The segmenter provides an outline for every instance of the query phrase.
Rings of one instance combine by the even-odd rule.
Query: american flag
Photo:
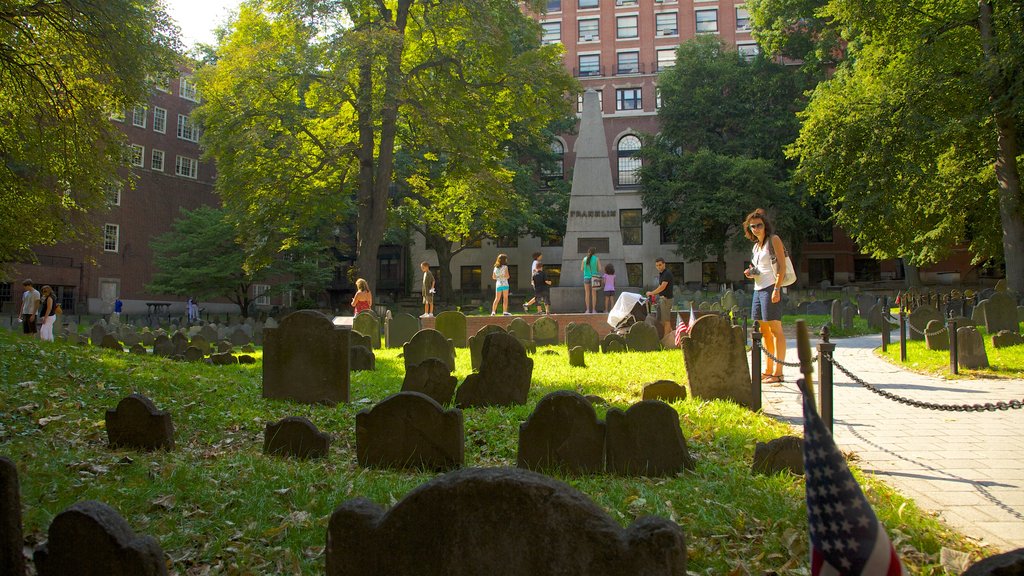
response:
[[[688,323],[682,322],[681,314],[677,314],[677,327],[675,333],[675,343],[676,347],[680,347],[682,337],[690,332],[696,320],[696,316],[693,309],[692,302],[691,302],[689,314],[689,319]]]
[[[806,495],[811,545],[811,576],[842,576],[863,575],[898,576],[906,574],[884,527],[877,518],[829,432],[819,416],[810,395],[805,394],[803,402],[804,422],[804,463],[806,482]]]

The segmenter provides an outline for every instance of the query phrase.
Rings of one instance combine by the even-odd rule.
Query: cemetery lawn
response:
[[[897,337],[888,347],[886,353],[877,348],[876,354],[903,368],[946,378],[1024,378],[1024,345],[1020,345],[994,349],[990,336],[982,326],[977,328],[983,335],[990,368],[969,370],[959,366],[959,374],[954,376],[950,372],[950,355],[948,350],[928,350],[924,341],[907,341],[907,362],[900,362],[900,345]]]
[[[801,314],[803,315],[784,315],[782,319],[784,330],[796,328],[795,327],[796,320],[801,319],[805,321],[812,336],[815,337],[820,333],[821,329],[825,324],[829,324],[829,329],[831,337],[848,337],[866,335],[880,332],[869,327],[866,319],[855,315],[852,329],[846,330],[839,326],[831,325],[831,316],[827,314],[817,315]]]
[[[88,499],[103,501],[117,509],[135,531],[158,539],[174,575],[225,574],[324,574],[326,526],[333,508],[359,495],[389,507],[417,486],[435,477],[434,473],[364,469],[355,464],[354,425],[356,413],[400,389],[404,371],[398,350],[377,350],[377,371],[353,373],[350,405],[310,406],[265,400],[261,395],[261,365],[209,366],[31,340],[0,331],[0,454],[18,463],[25,534],[32,545],[42,542],[52,517],[75,502]],[[808,540],[803,477],[788,475],[762,476],[749,474],[754,444],[794,432],[786,425],[725,402],[689,399],[674,403],[696,470],[668,478],[555,475],[588,496],[625,526],[641,515],[655,514],[679,522],[686,535],[691,575],[756,574],[804,575],[808,573]],[[662,378],[686,383],[680,352],[587,354],[588,368],[570,368],[564,346],[551,346],[534,355],[535,368],[528,406],[465,410],[466,466],[515,466],[518,428],[544,394],[563,388],[600,396],[622,410],[639,400],[642,385]],[[939,549],[946,547],[969,552],[975,560],[990,553],[919,510],[914,503],[853,469],[912,574],[939,576]],[[104,413],[133,391],[145,395],[173,416],[176,449],[149,453],[107,449]],[[302,462],[262,455],[264,425],[291,415],[306,416],[333,438],[329,459]],[[457,349],[457,375],[460,381],[470,372],[468,349]],[[608,407],[598,407],[602,419]]]

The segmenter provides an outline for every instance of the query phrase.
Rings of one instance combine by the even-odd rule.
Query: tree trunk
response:
[[[905,285],[908,287],[921,287],[922,283],[920,275],[920,271],[918,267],[908,263],[907,259],[902,259],[900,260],[905,272]]]
[[[425,230],[424,235],[425,241],[427,246],[435,251],[438,261],[440,277],[439,286],[440,289],[438,295],[441,299],[450,300],[452,295],[452,281],[451,262],[454,255],[452,248],[453,243],[445,239],[441,236]]]

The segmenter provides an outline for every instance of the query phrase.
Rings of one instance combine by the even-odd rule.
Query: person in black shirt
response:
[[[543,267],[543,264],[538,261],[536,264],[536,273],[531,277],[534,285],[535,295],[534,300],[538,307],[538,311],[543,307],[545,314],[550,314],[550,288],[551,282],[547,277],[546,272]]]
[[[656,297],[656,305],[657,319],[661,322],[663,330],[662,335],[667,334],[672,332],[672,323],[671,310],[673,303],[673,276],[670,270],[668,270],[664,259],[659,257],[655,261],[655,266],[659,273],[658,278],[659,285],[653,290],[646,292],[647,296],[652,297]]]

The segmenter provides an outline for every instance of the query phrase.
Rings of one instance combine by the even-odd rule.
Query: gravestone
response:
[[[358,463],[364,467],[395,468],[412,468],[436,470],[448,470],[461,467],[464,461],[464,440],[463,417],[461,410],[455,409],[446,410],[429,396],[416,392],[400,392],[386,398],[370,409],[361,411],[356,416],[356,453]]]
[[[990,367],[981,333],[974,327],[957,328],[957,337],[958,341],[957,352],[959,366],[966,369],[977,369]]]
[[[876,303],[870,307],[865,315],[869,328],[873,330],[883,330],[883,313],[881,303]]]
[[[147,355],[147,350],[141,343],[137,343],[129,349],[130,354],[141,355]]]
[[[732,327],[728,320],[715,315],[699,317],[691,329],[689,338],[681,339],[690,392],[696,397],[704,399],[727,399],[749,408],[754,404],[742,327]]]
[[[153,345],[153,354],[159,356],[168,357],[172,355],[174,351],[174,347],[170,340],[170,338],[164,334],[160,334],[155,337]]]
[[[796,475],[803,475],[804,471],[803,458],[803,438],[795,436],[783,436],[772,440],[766,443],[760,442],[756,443],[752,466],[752,473],[771,475],[786,470]]]
[[[251,343],[243,345],[239,348],[240,353],[241,352],[248,353],[254,353],[256,350],[255,346]]]
[[[853,306],[844,306],[842,313],[842,328],[847,331],[852,331],[854,326],[854,317],[856,312]]]
[[[278,328],[279,324],[277,320],[273,317],[269,317],[264,324],[263,330],[270,328]]]
[[[471,358],[471,367],[474,371],[479,369],[482,359],[482,350],[484,341],[489,333],[506,332],[502,327],[495,325],[485,325],[479,329],[475,335],[469,338],[468,342]]]
[[[971,317],[972,321],[975,326],[982,326],[986,325],[986,311],[988,300],[980,300],[973,310]]]
[[[703,301],[698,304],[697,309],[700,312],[704,312],[706,313],[711,311],[711,307],[710,303],[706,301]]]
[[[142,342],[137,332],[129,331],[121,337],[121,341],[125,347],[130,348],[137,344]]]
[[[183,355],[189,344],[189,338],[181,331],[175,331],[171,337],[171,340],[174,347],[173,355]]]
[[[140,334],[140,339],[142,344],[147,347],[153,347],[155,339],[155,335],[146,328]]]
[[[250,343],[252,339],[251,334],[251,327],[245,325],[241,325],[235,327],[229,334],[227,339],[234,346],[241,346]]]
[[[540,471],[557,471],[570,474],[594,474],[604,472],[605,424],[599,420],[591,403],[575,391],[561,390],[549,394],[542,398],[525,422],[520,425],[517,467]]]
[[[376,314],[369,310],[366,310],[356,315],[352,322],[352,330],[370,338],[371,349],[380,349],[380,323]]]
[[[669,403],[681,400],[685,400],[687,396],[686,388],[675,382],[668,380],[660,380],[644,385],[642,391],[642,400],[646,401],[653,400],[662,400]]]
[[[281,322],[278,328],[264,330],[263,385],[263,398],[289,400],[305,403],[317,403],[334,404],[338,402],[348,402],[350,378],[349,365],[349,340],[350,330],[334,326],[330,318],[320,312],[311,310],[301,310],[288,315]]]
[[[103,338],[100,347],[104,349],[114,350],[120,352],[124,352],[124,349],[121,344],[118,340],[116,336],[112,334],[107,334],[103,336]]]
[[[6,457],[0,457],[0,574],[20,576],[26,574],[26,565],[23,553],[24,542],[23,537],[19,477],[15,463]]]
[[[868,313],[871,308],[877,304],[880,304],[880,299],[874,295],[868,294],[859,294],[856,299],[858,312],[861,317],[866,320],[869,320]]]
[[[821,315],[830,314],[830,306],[827,302],[817,301],[814,301],[807,303],[805,315]]]
[[[226,354],[232,352],[234,346],[230,340],[220,340],[217,344],[217,353]]]
[[[326,554],[326,576],[373,576],[388,575],[453,576],[476,574],[494,576],[546,574],[564,576],[686,576],[687,557],[684,533],[673,521],[651,516],[639,518],[626,529],[579,491],[557,480],[525,470],[502,468],[472,468],[441,475],[413,490],[388,511],[366,498],[351,499],[335,509],[328,523]]]
[[[90,340],[93,346],[100,346],[107,334],[107,332],[105,325],[101,323],[95,323],[90,330]]]
[[[558,343],[559,336],[558,327],[558,322],[549,316],[545,316],[537,319],[533,324],[532,328],[534,341],[538,345],[553,345]]]
[[[133,448],[145,450],[170,449],[174,449],[174,430],[171,417],[168,412],[158,410],[150,399],[140,394],[131,394],[120,401],[115,409],[106,411],[105,420],[109,446],[113,448]]]
[[[457,378],[450,371],[448,367],[442,360],[435,358],[428,358],[419,364],[407,367],[401,390],[403,392],[419,392],[433,399],[442,406],[447,406],[452,402],[457,384]]]
[[[830,312],[831,322],[832,326],[837,327],[837,328],[842,326],[842,318],[843,304],[840,299],[832,300]]]
[[[985,324],[986,329],[989,334],[996,334],[1002,330],[1006,330],[1016,333],[1020,333],[1020,329],[1017,314],[1017,306],[1016,299],[1005,292],[998,292],[989,298],[986,305]]]
[[[393,314],[385,320],[385,347],[392,348],[400,347],[411,340],[413,336],[420,328],[419,319],[411,314],[402,312]]]
[[[731,310],[739,305],[736,294],[732,290],[727,290],[722,294],[720,302],[721,309],[726,310]]]
[[[575,367],[586,367],[585,358],[585,349],[581,346],[576,346],[569,349],[568,360],[569,358],[569,365]]]
[[[77,502],[57,515],[49,525],[47,541],[34,551],[34,562],[39,576],[154,576],[167,574],[166,563],[163,552],[156,540],[149,536],[136,536],[125,520],[112,508],[104,503],[93,501]]]
[[[233,365],[238,363],[238,359],[230,352],[217,352],[219,353],[214,353],[209,356],[210,362],[214,365]]]
[[[355,371],[375,371],[375,357],[374,353],[370,348],[360,345],[354,345],[350,347],[350,370]]]
[[[198,348],[204,356],[210,353],[210,345],[208,340],[201,335],[195,335],[190,342],[190,346]]]
[[[927,350],[949,350],[950,346],[950,340],[948,330],[942,322],[938,320],[932,320],[927,323],[925,334],[925,341]]]
[[[403,353],[406,370],[411,365],[417,365],[429,358],[437,358],[444,362],[452,373],[455,369],[455,356],[454,343],[437,330],[429,329],[422,329],[416,333],[410,341],[403,346]]]
[[[627,349],[636,352],[651,352],[661,350],[661,344],[657,328],[643,322],[638,322],[630,326],[624,338]]]
[[[263,450],[264,454],[305,459],[312,459],[328,457],[329,452],[330,438],[328,434],[320,432],[312,422],[305,417],[291,416],[282,419],[275,423],[268,423],[265,428]]]
[[[462,348],[467,346],[467,321],[466,317],[462,312],[454,311],[443,311],[435,317],[435,329],[451,340],[454,346]]]
[[[673,475],[685,469],[694,469],[694,463],[688,452],[687,446],[681,431],[678,413],[671,407],[661,401],[647,400],[635,404],[624,412],[614,408],[608,411],[606,417],[606,465],[608,473],[624,475],[659,476]]]
[[[600,351],[599,341],[599,337],[595,329],[590,324],[570,322],[566,327],[565,342],[568,350],[576,346],[582,346],[585,350],[596,353]]]
[[[601,353],[622,352],[626,350],[626,340],[622,335],[614,333],[609,333],[601,340]]]
[[[502,332],[487,335],[484,341],[480,371],[468,375],[456,393],[456,405],[461,408],[481,406],[501,406],[517,404],[525,404],[530,387],[534,362],[526,354],[524,347],[515,337]]]
[[[256,364],[256,359],[252,356],[247,354],[244,354],[237,356],[237,364]]]
[[[524,320],[522,318],[516,317],[508,324],[507,332],[513,335],[521,341],[525,342],[533,340],[533,334],[530,325]]]
[[[1004,348],[1024,344],[1024,337],[1017,333],[1007,330],[1003,330],[991,336],[993,348]]]
[[[927,305],[923,305],[918,307],[910,313],[907,319],[909,326],[907,331],[910,340],[924,340],[924,333],[930,321],[935,320],[942,322],[942,318],[938,311],[933,307]]]
[[[358,346],[362,346],[369,349],[372,348],[372,341],[371,337],[358,332],[352,331],[349,337],[349,343],[350,347]]]
[[[988,557],[974,564],[962,573],[962,576],[1024,576],[1024,548],[1019,548],[1014,550]]]
[[[199,332],[198,336],[202,337],[207,343],[219,341],[219,336],[216,324],[207,324],[202,327]]]
[[[205,357],[201,350],[197,347],[189,345],[186,349],[182,359],[189,362],[195,362],[200,361]]]

